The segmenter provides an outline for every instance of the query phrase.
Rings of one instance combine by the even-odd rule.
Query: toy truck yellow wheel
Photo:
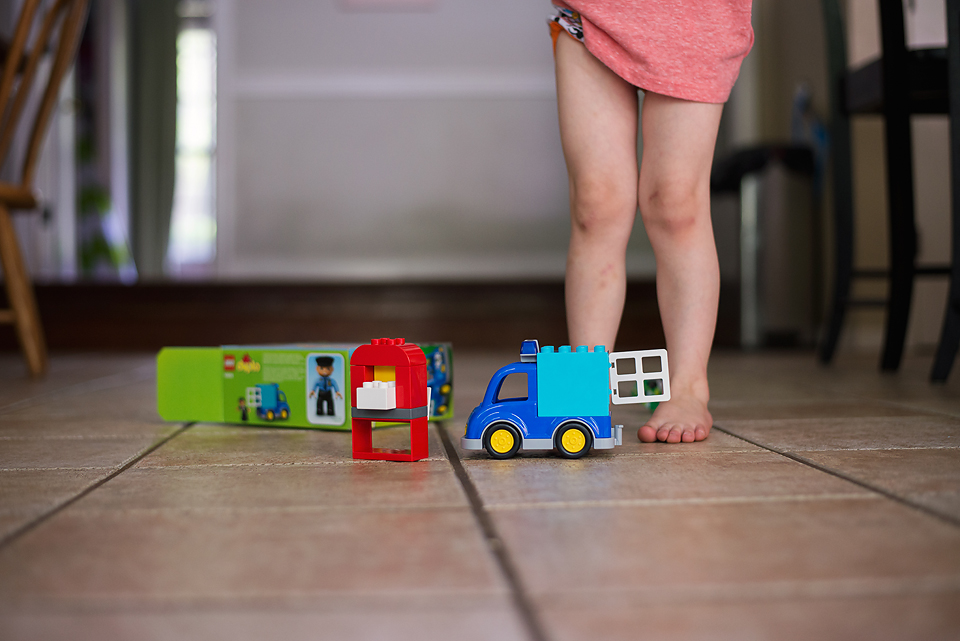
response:
[[[272,420],[274,419],[275,415],[273,410],[267,410],[266,415],[267,420],[273,421]]]
[[[507,423],[495,423],[487,428],[484,433],[483,442],[484,447],[490,456],[495,459],[505,459],[513,457],[520,450],[521,440],[520,434],[514,426]]]
[[[280,414],[280,418],[283,419],[287,419],[289,415],[288,411],[286,409],[282,409]]]
[[[564,425],[559,429],[555,438],[555,446],[560,455],[565,458],[574,459],[579,458],[588,453],[592,446],[593,440],[592,432],[584,424],[573,422]]]

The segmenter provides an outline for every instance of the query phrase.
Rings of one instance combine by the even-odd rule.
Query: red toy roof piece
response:
[[[384,338],[382,339],[372,339],[371,344],[358,347],[351,356],[351,365],[409,367],[409,366],[426,365],[426,358],[422,350],[416,344],[407,344],[403,338],[392,339]]]

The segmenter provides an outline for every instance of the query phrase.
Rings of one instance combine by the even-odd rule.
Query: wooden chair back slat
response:
[[[44,53],[63,4],[64,0],[58,0],[57,4],[44,16],[42,24],[31,47],[21,52],[18,60],[12,57],[7,62],[16,64],[15,69],[21,65],[23,55],[27,58],[15,90],[8,95],[9,102],[5,104],[0,112],[3,114],[2,127],[0,127],[0,159],[5,159],[10,147],[14,135],[18,129],[20,116],[27,101],[36,75],[40,60]],[[22,16],[18,30],[23,26],[25,31],[30,32],[30,24],[24,22],[26,16]]]
[[[85,20],[89,0],[63,0],[63,5],[71,5],[64,19],[59,46],[42,101],[35,118],[23,164],[22,181],[23,185],[32,185],[36,170],[41,149],[42,141],[58,98],[61,82],[73,61]]]
[[[25,6],[18,25],[14,44],[6,62],[0,93],[0,113],[2,117],[0,128],[0,162],[5,161],[15,134],[21,127],[20,119],[36,77],[40,61],[47,51],[54,47],[54,56],[45,88],[32,123],[26,151],[19,176],[21,185],[28,188],[32,185],[44,135],[55,106],[62,80],[73,60],[87,12],[89,0],[58,0],[45,14],[33,40],[15,91],[13,87],[17,69],[23,59],[26,41],[35,20],[38,0],[26,0],[33,6]]]
[[[0,82],[0,116],[6,112],[8,100],[13,87],[18,67],[22,59],[22,55],[24,50],[39,2],[39,0],[25,0],[21,15],[10,46],[5,63],[3,76]]]

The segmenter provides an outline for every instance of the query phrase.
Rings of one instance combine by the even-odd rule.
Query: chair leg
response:
[[[951,277],[947,305],[942,331],[931,374],[931,380],[935,382],[946,382],[960,346],[960,2],[952,0],[947,3],[948,57],[948,80],[950,107],[951,170],[952,220]]]
[[[8,296],[14,316],[14,323],[31,375],[40,376],[46,371],[47,363],[46,346],[31,282],[21,256],[16,235],[9,212],[4,206],[0,205],[0,254]]]
[[[904,348],[912,298],[916,250],[916,231],[914,217],[912,162],[912,141],[909,112],[891,109],[886,114],[886,152],[889,214],[890,280],[886,319],[885,340],[881,363],[882,370],[893,371],[899,368]]]
[[[833,116],[831,131],[833,151],[832,165],[833,185],[834,261],[833,294],[824,332],[819,349],[819,358],[822,364],[829,364],[834,356],[845,317],[846,308],[849,300],[853,274],[854,228],[853,210],[852,167],[849,120],[840,112]]]
[[[932,382],[945,382],[949,376],[954,361],[960,346],[960,291],[953,295],[948,303],[940,340],[936,354],[931,376]],[[960,280],[955,277],[953,289],[960,289]]]
[[[853,250],[852,225],[852,216],[849,225],[838,219],[845,216],[841,213],[835,212],[835,250],[834,278],[832,299],[829,314],[819,350],[819,358],[822,364],[829,364],[834,356],[845,317],[846,308],[850,295],[852,276]]]

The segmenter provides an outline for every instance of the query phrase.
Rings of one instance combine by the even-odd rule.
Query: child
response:
[[[624,306],[626,247],[638,207],[657,260],[657,293],[670,361],[672,401],[661,404],[638,433],[641,441],[691,442],[706,439],[711,427],[707,365],[715,328],[719,289],[719,270],[710,214],[709,178],[722,108],[753,42],[749,0],[567,0],[552,19],[561,139],[569,175],[572,226],[566,276],[566,304],[571,345],[613,346]],[[637,87],[645,91],[641,119],[644,157],[638,169],[636,149],[638,110]]]

